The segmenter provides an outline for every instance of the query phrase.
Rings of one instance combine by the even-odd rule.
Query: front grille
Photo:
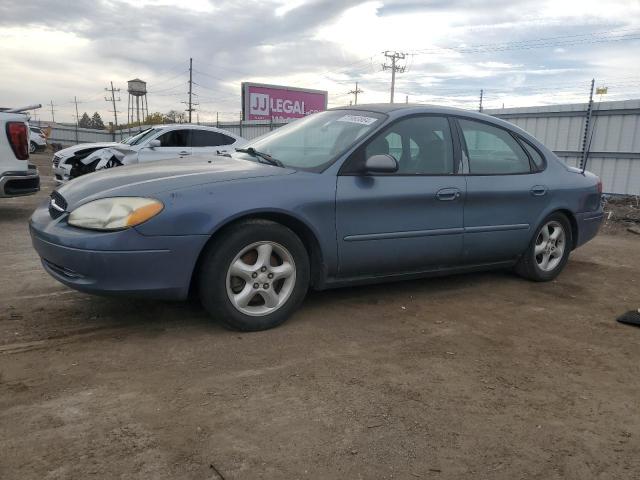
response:
[[[63,196],[56,191],[53,191],[50,198],[49,207],[49,211],[50,215],[54,220],[64,214],[66,210],[68,205],[66,201]]]
[[[57,168],[59,165],[60,161],[60,157],[54,154],[52,162],[54,168]]]

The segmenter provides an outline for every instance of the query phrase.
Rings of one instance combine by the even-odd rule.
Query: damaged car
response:
[[[245,139],[225,130],[213,127],[186,124],[158,125],[147,129],[121,143],[114,143],[85,154],[78,154],[64,162],[64,167],[58,166],[58,170],[66,169],[60,180],[56,171],[56,179],[61,183],[80,176],[96,171],[120,166],[154,161],[185,158],[193,154],[227,154],[246,143]]]

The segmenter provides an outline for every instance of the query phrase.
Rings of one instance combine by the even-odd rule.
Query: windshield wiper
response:
[[[235,151],[242,153],[247,153],[253,156],[266,161],[260,163],[265,163],[283,168],[286,168],[284,164],[279,160],[264,152],[257,151],[252,146],[247,148],[236,148]]]

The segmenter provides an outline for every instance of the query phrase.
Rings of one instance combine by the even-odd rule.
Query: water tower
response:
[[[147,95],[146,82],[137,78],[132,80],[128,81],[128,123],[131,124],[135,121],[140,127],[141,123],[141,112],[142,114],[142,123],[149,116],[148,108]]]

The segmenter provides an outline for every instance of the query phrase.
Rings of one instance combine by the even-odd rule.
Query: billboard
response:
[[[327,109],[327,91],[314,90],[283,86],[242,82],[242,103],[243,119],[247,121],[266,120],[276,122],[285,122]]]

